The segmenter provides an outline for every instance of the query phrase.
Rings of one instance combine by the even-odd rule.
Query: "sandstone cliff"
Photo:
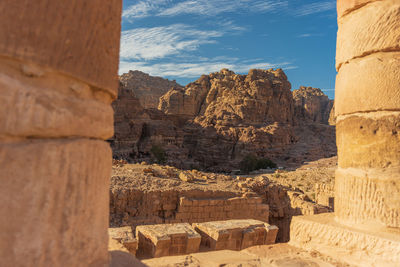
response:
[[[149,158],[151,149],[153,145],[161,145],[166,149],[170,151],[182,152],[183,134],[181,128],[186,119],[178,116],[167,115],[156,109],[147,109],[143,108],[139,100],[135,95],[134,91],[126,88],[121,82],[118,91],[118,99],[114,101],[112,105],[114,110],[114,136],[109,140],[113,151],[113,157],[132,160],[142,158]],[[182,160],[186,157],[186,153],[176,153],[173,158]]]
[[[333,100],[331,100],[318,88],[314,88],[310,87],[300,86],[300,88],[293,91],[293,97],[295,105],[295,115],[298,120],[308,120],[319,123],[328,124],[330,117],[331,110],[333,106]]]
[[[164,78],[151,76],[147,74],[140,71],[134,70],[136,71],[130,71],[120,76],[120,80],[121,86],[125,89],[131,90],[139,100],[143,108],[157,108],[159,102],[159,98],[172,88],[181,88],[182,86],[177,83]]]
[[[182,89],[172,89],[160,99],[159,109],[167,114],[184,115],[191,118],[184,128],[187,133],[185,145],[189,148],[189,156],[199,162],[201,166],[235,166],[247,154],[254,153],[261,157],[278,157],[283,154],[286,147],[295,141],[295,137],[291,127],[293,120],[293,103],[290,85],[285,74],[281,69],[273,70],[250,70],[248,75],[240,75],[226,69],[204,76]]]
[[[121,82],[121,93],[117,101],[113,104],[116,113],[115,128],[115,135],[112,141],[114,157],[129,159],[133,161],[155,159],[150,150],[156,145],[165,151],[168,164],[183,168],[198,168],[216,171],[227,171],[238,168],[239,163],[246,155],[251,154],[271,159],[281,165],[300,164],[305,161],[335,155],[335,141],[334,128],[320,123],[324,116],[302,117],[295,110],[295,104],[287,77],[281,69],[273,70],[250,70],[248,75],[240,75],[226,69],[204,76],[184,87],[174,87],[160,98],[159,110],[142,108],[132,90],[127,89]],[[315,113],[325,113],[314,109]],[[311,95],[304,99],[313,99]]]
[[[159,109],[163,111],[167,114],[179,114],[192,116],[197,118],[196,121],[202,122],[206,125],[219,125],[236,126],[243,123],[247,125],[278,122],[289,123],[293,123],[293,103],[290,88],[291,86],[282,70],[250,70],[248,75],[240,75],[226,69],[224,69],[219,72],[204,75],[199,79],[183,88],[171,90],[160,99]]]
[[[114,110],[114,136],[110,140],[113,151],[113,156],[119,158],[127,158],[135,156],[136,148],[142,132],[143,123],[142,121],[146,116],[144,110],[134,92],[124,87],[120,81],[118,92],[118,99],[113,102],[112,106]]]

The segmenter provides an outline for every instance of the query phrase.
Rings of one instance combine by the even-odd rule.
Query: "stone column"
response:
[[[121,0],[93,0],[89,1],[75,0],[0,0],[0,242],[0,266],[108,266],[107,239],[109,192],[108,185],[111,169],[111,150],[105,140],[113,135],[113,113],[110,103],[116,98],[121,4]]]
[[[335,106],[337,121],[338,170],[336,174],[335,203],[335,214],[338,221],[349,224],[354,224],[358,227],[400,227],[400,0],[392,0],[376,1],[372,0],[338,0],[338,31],[336,65],[338,73],[336,81],[336,99]]]

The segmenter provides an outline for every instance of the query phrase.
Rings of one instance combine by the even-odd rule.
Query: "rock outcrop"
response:
[[[161,145],[171,151],[178,151],[182,147],[183,133],[181,129],[182,123],[186,119],[171,115],[167,115],[156,109],[147,109],[143,108],[139,100],[135,95],[134,91],[126,88],[121,82],[118,91],[118,99],[114,101],[112,105],[114,110],[114,128],[115,132],[113,138],[109,139],[113,152],[114,158],[131,159],[145,158],[150,156],[150,151],[153,145]],[[182,157],[179,153],[174,157],[178,159]]]
[[[203,126],[215,125],[226,126],[237,126],[241,124],[250,125],[269,124],[274,122],[293,123],[293,103],[290,90],[291,86],[285,74],[281,69],[273,70],[260,70],[254,69],[249,71],[248,75],[240,75],[223,68],[220,72],[212,73],[208,75],[204,75],[199,79],[183,88],[171,90],[160,99],[159,109],[163,111],[167,114],[173,114],[186,115],[196,117],[196,121],[203,124]]]
[[[237,165],[242,158],[248,154],[253,153],[261,157],[277,157],[287,146],[296,140],[291,128],[293,121],[293,101],[290,89],[291,86],[282,70],[250,70],[248,75],[240,75],[226,69],[219,72],[204,75],[199,79],[182,89],[172,89],[160,99],[159,109],[167,114],[184,115],[190,118],[185,128],[186,135],[185,146],[189,148],[189,157],[194,159],[204,167],[220,165]]]
[[[120,80],[121,86],[125,89],[132,91],[139,100],[143,108],[157,108],[159,103],[159,98],[172,88],[183,88],[175,80],[171,81],[160,77],[154,77],[140,71],[135,70],[121,75]]]
[[[333,105],[333,100],[331,100],[318,88],[314,88],[310,87],[300,86],[300,88],[293,91],[293,97],[295,105],[295,115],[298,120],[308,120],[319,123],[328,124],[330,119],[330,115]]]
[[[114,110],[114,136],[110,140],[113,151],[113,156],[119,158],[124,158],[135,157],[135,154],[138,142],[142,134],[143,123],[143,119],[149,118],[147,117],[144,109],[141,105],[139,100],[135,95],[133,91],[125,88],[120,81],[118,92],[118,99],[113,102],[112,106]]]
[[[326,112],[320,109],[328,107],[321,104],[312,111],[319,114],[314,121],[308,117],[300,117],[295,109],[295,104],[287,77],[281,69],[273,70],[250,70],[246,76],[224,69],[219,72],[204,75],[194,82],[184,87],[174,87],[160,98],[158,109],[147,109],[142,107],[134,95],[134,91],[127,87],[121,82],[119,99],[114,103],[115,114],[115,135],[111,142],[115,157],[133,160],[156,160],[151,150],[155,146],[165,152],[165,160],[168,164],[183,168],[198,168],[216,171],[226,171],[237,169],[242,159],[251,153],[261,158],[269,158],[281,165],[300,164],[305,161],[335,155],[335,141],[334,128],[321,124]],[[322,93],[317,92],[315,99],[329,99]],[[311,134],[307,127],[312,127],[317,136]],[[305,99],[314,99],[311,92]]]

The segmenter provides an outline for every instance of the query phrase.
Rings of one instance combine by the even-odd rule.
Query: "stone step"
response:
[[[327,213],[318,215],[304,216],[296,216],[292,218],[290,229],[290,240],[289,244],[307,250],[317,251],[356,266],[374,266],[378,267],[387,266],[400,266],[400,231],[393,229],[381,229],[377,228],[373,229],[358,229],[345,225],[340,224],[335,220],[334,213]]]
[[[278,231],[278,227],[256,220],[249,219],[247,220],[235,220],[217,221],[202,223],[194,223],[193,227],[201,236],[201,244],[213,250],[222,250],[226,249],[235,250],[241,250],[249,247],[258,245],[271,244],[275,243],[276,238]]]

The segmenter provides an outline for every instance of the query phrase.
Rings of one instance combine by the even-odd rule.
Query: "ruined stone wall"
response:
[[[139,225],[184,222],[193,223],[234,219],[256,219],[276,225],[280,228],[277,241],[286,243],[289,239],[289,229],[292,216],[301,215],[309,215],[329,212],[329,208],[312,202],[302,193],[292,191],[288,188],[275,183],[253,181],[249,186],[254,192],[243,194],[239,192],[223,191],[181,190],[172,190],[145,192],[132,188],[115,188],[110,191],[110,227],[131,226],[135,227]]]
[[[107,238],[108,216],[108,184],[111,168],[111,150],[105,140],[113,135],[113,112],[110,104],[116,95],[120,26],[121,2],[105,0],[83,1],[59,0],[30,1],[26,0],[2,0],[0,4],[0,182],[0,261],[2,266],[108,266]]]
[[[134,226],[145,224],[167,223],[188,222],[202,222],[210,220],[225,219],[234,219],[249,218],[259,219],[263,216],[256,216],[256,212],[249,214],[249,206],[240,204],[248,204],[246,199],[236,200],[242,194],[226,191],[206,191],[194,190],[184,191],[172,190],[164,191],[144,192],[132,189],[133,190],[114,190],[110,192],[110,222],[111,226],[131,225]],[[221,204],[222,210],[210,208],[212,206],[216,206],[214,202]],[[257,204],[261,204],[261,197],[251,205],[256,208]],[[264,220],[268,219],[268,209],[264,209],[265,213]]]
[[[338,169],[336,175],[335,215],[342,222],[373,225],[374,226],[400,227],[400,106],[400,1],[396,0],[376,1],[360,0],[356,1],[338,0],[338,33],[336,63],[337,70],[335,111],[337,118]]]

